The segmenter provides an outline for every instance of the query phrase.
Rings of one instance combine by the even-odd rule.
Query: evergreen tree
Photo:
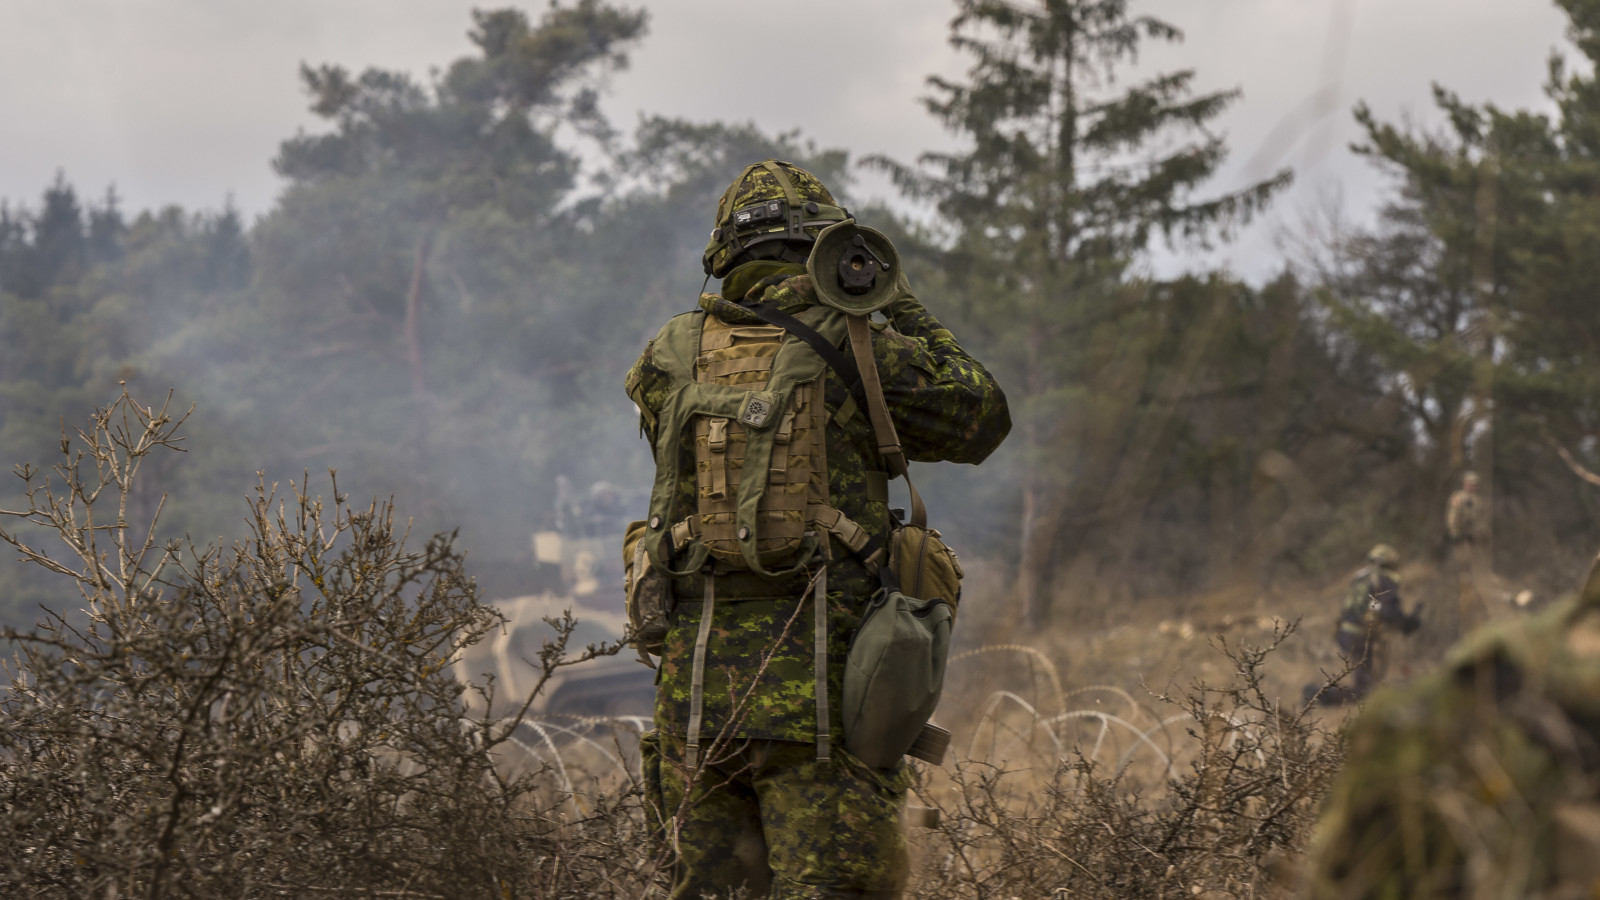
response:
[[[120,208],[120,200],[113,186],[108,188],[100,205],[90,207],[88,211],[87,248],[90,265],[113,263],[122,257],[123,241],[127,232],[127,226]]]
[[[58,172],[56,181],[44,194],[40,210],[32,222],[32,277],[37,280],[31,286],[34,296],[44,293],[50,286],[73,281],[82,276],[87,260],[88,245],[83,211],[74,189],[66,183],[64,175]]]
[[[1226,156],[1225,142],[1205,128],[1240,95],[1235,90],[1195,95],[1192,69],[1166,73],[1122,84],[1143,40],[1180,41],[1182,32],[1168,22],[1129,13],[1127,0],[959,0],[950,41],[974,60],[964,82],[933,77],[928,110],[971,143],[964,152],[924,155],[919,170],[887,164],[911,194],[933,200],[951,230],[946,262],[964,298],[965,331],[985,347],[1012,402],[1021,448],[1020,592],[1026,615],[1037,622],[1049,601],[1043,590],[1060,550],[1076,546],[1085,560],[1101,552],[1083,542],[1095,532],[1062,527],[1071,520],[1088,522],[1122,500],[1104,494],[1115,475],[1138,396],[1113,389],[1137,347],[1120,347],[1118,318],[1139,304],[1141,289],[1128,281],[1129,266],[1155,236],[1206,241],[1257,211],[1289,178],[1285,172],[1236,192],[1195,199]]]
[[[597,349],[616,334],[615,319],[593,323],[580,299],[614,262],[615,247],[591,247],[599,196],[586,196],[579,156],[568,143],[576,133],[610,147],[615,138],[596,106],[597,89],[607,75],[626,64],[626,51],[643,33],[646,15],[593,0],[549,7],[537,20],[512,9],[474,12],[470,52],[424,83],[400,72],[369,70],[356,75],[335,65],[303,68],[302,79],[327,129],[284,141],[274,165],[290,182],[276,206],[252,231],[250,302],[189,323],[172,359],[215,373],[205,379],[206,393],[238,415],[257,469],[279,472],[333,466],[350,475],[352,489],[397,495],[429,528],[459,527],[490,570],[527,552],[527,533],[539,525],[558,474],[586,486],[614,459],[596,438],[609,424],[625,435],[627,400],[617,389],[623,371],[602,379]]]
[[[526,254],[551,241],[578,176],[578,159],[556,145],[555,131],[565,123],[601,137],[610,132],[596,106],[595,88],[585,80],[626,64],[625,48],[644,30],[645,14],[613,8],[597,0],[583,0],[573,7],[552,6],[536,27],[517,9],[473,13],[475,27],[469,35],[479,54],[455,61],[435,84],[421,87],[403,73],[369,70],[354,78],[340,66],[305,67],[301,75],[313,99],[312,110],[335,126],[332,131],[285,141],[274,165],[292,184],[262,231],[263,250],[273,271],[281,272],[282,303],[308,310],[342,310],[346,326],[323,332],[325,341],[362,345],[363,354],[403,359],[413,396],[422,401],[428,381],[423,318],[428,300],[438,300],[433,267],[442,266],[460,289],[449,292],[463,305],[490,290],[498,259],[476,265],[486,249]],[[511,311],[494,310],[500,319],[486,336],[506,336],[504,326],[531,338]],[[307,231],[323,237],[307,242]],[[390,352],[398,337],[400,354]]]
[[[1365,106],[1356,111],[1368,139],[1359,149],[1398,178],[1401,190],[1375,233],[1350,235],[1339,248],[1343,272],[1327,280],[1334,324],[1393,373],[1394,396],[1406,405],[1421,441],[1421,471],[1409,501],[1436,537],[1443,530],[1437,511],[1463,468],[1478,470],[1498,518],[1520,508],[1540,512],[1516,529],[1497,529],[1496,559],[1503,562],[1547,559],[1553,547],[1588,555],[1600,514],[1593,498],[1574,497],[1562,458],[1586,479],[1594,475],[1593,448],[1600,431],[1600,310],[1593,301],[1599,286],[1592,262],[1600,247],[1600,87],[1592,69],[1600,59],[1600,1],[1557,0],[1570,19],[1569,37],[1585,64],[1574,73],[1559,54],[1552,56],[1547,91],[1557,115],[1471,104],[1442,86],[1434,94],[1446,125],[1436,133],[1379,121]]]

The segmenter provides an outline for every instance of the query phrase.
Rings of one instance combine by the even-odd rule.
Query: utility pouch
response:
[[[912,598],[887,586],[875,594],[854,637],[846,661],[841,702],[845,749],[873,768],[890,769],[920,741],[927,743],[926,729],[943,730],[928,723],[939,702],[950,645],[952,618],[951,605],[942,598],[926,600]],[[942,745],[935,761],[943,760]],[[922,753],[920,758],[932,758],[932,753]]]
[[[939,531],[913,524],[907,524],[895,529],[891,535],[889,545],[889,563],[903,594],[921,600],[942,600],[950,606],[953,618],[959,604],[963,572],[955,553],[945,544]]]
[[[647,531],[647,523],[641,520],[630,523],[626,530],[623,547],[625,602],[632,639],[630,643],[636,650],[642,663],[654,669],[649,654],[662,655],[672,600],[671,582],[664,574],[652,566],[643,539]]]

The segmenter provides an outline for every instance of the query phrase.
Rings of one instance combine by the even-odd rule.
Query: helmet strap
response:
[[[794,164],[778,160],[767,160],[746,167],[719,199],[716,220],[718,224],[702,260],[703,267],[709,277],[713,271],[712,257],[725,251],[730,261],[746,253],[755,245],[777,240],[811,243],[815,237],[806,233],[806,227],[822,227],[849,218],[849,211],[842,207],[801,200],[793,179],[784,169]],[[724,227],[721,223],[732,219],[737,211],[734,201],[747,178],[754,172],[763,169],[771,173],[784,195],[783,233],[750,231],[742,239],[738,227],[730,223]]]
[[[786,201],[791,211],[800,208],[802,204],[792,181],[783,170],[780,164],[782,161],[770,160],[759,164],[772,174],[784,192]],[[751,170],[757,166],[750,166]],[[745,176],[741,176],[741,182]],[[793,165],[787,163],[783,165]]]

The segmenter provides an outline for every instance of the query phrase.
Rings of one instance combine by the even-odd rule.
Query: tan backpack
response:
[[[763,567],[790,562],[800,549],[806,531],[814,531],[817,515],[828,506],[829,491],[824,429],[826,424],[820,376],[797,387],[783,410],[764,413],[778,417],[774,428],[764,490],[756,503],[756,551]],[[712,557],[738,567],[744,564],[738,525],[739,487],[743,479],[750,429],[736,417],[698,416],[694,424],[697,495],[697,511],[682,523],[674,538],[684,538],[697,533]],[[772,325],[737,325],[708,315],[701,330],[696,382],[763,390],[770,379],[773,362],[787,332]]]

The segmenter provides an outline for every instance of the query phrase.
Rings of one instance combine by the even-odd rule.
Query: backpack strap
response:
[[[704,593],[700,620],[695,642],[692,661],[691,704],[685,759],[686,765],[692,771],[700,765],[699,752],[703,713],[704,668],[715,603],[715,575],[707,572],[704,576]]]
[[[828,689],[828,654],[827,564],[819,567],[813,580],[814,630],[814,695],[816,726],[816,759],[820,762],[829,762],[831,750],[830,720],[831,716]]]
[[[909,477],[907,462],[885,400],[872,349],[870,324],[867,316],[846,315],[848,334],[866,397],[866,407],[875,432],[879,451],[884,457],[891,475],[905,478],[912,504],[910,524],[920,528],[927,528],[927,515],[925,505]]]
[[[858,409],[866,410],[868,398],[863,387],[863,377],[855,361],[848,357],[817,331],[793,316],[778,309],[774,304],[758,303],[741,307],[769,324],[779,327],[810,345],[841,378]],[[848,419],[848,411],[842,411],[840,415]]]

